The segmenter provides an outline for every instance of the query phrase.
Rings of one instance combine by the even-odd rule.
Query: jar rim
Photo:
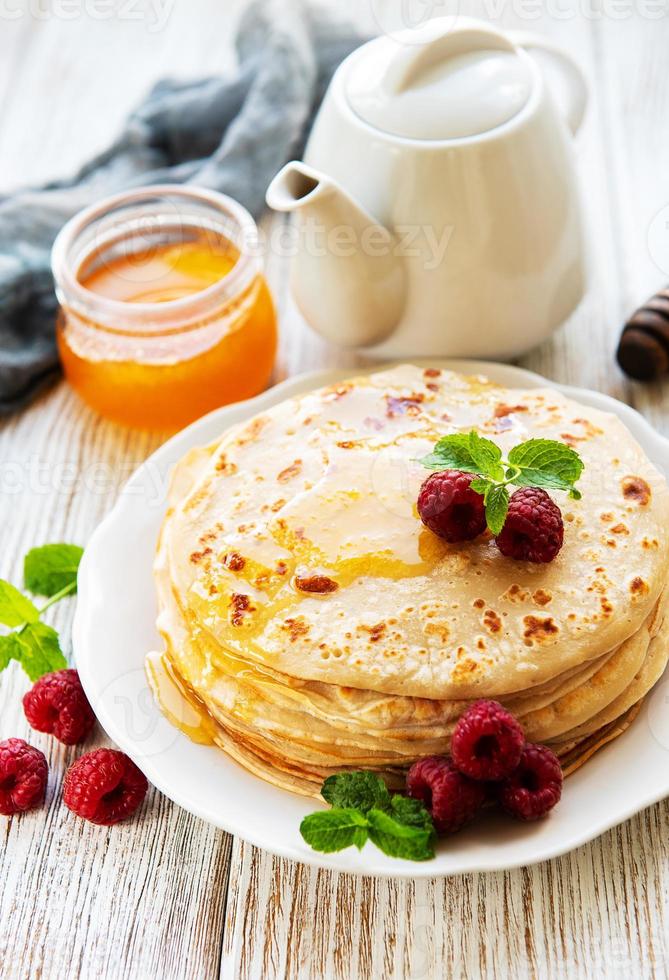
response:
[[[233,198],[216,191],[190,185],[172,184],[157,184],[142,186],[108,196],[76,213],[63,227],[55,239],[51,253],[51,265],[59,301],[70,307],[77,307],[88,316],[100,315],[103,321],[108,317],[165,323],[177,320],[188,321],[192,318],[200,318],[203,304],[224,303],[233,299],[247,288],[254,277],[262,271],[258,256],[240,248],[238,258],[231,270],[217,282],[188,296],[161,302],[129,302],[104,296],[89,289],[79,280],[70,260],[70,251],[81,234],[93,224],[114,211],[128,205],[156,200],[180,197],[193,202],[208,205],[235,221],[244,242],[257,240],[258,228],[251,214]],[[131,329],[122,332],[135,332]]]

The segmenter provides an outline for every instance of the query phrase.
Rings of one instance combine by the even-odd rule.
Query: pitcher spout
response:
[[[297,161],[286,165],[274,179],[267,192],[267,204],[278,212],[295,212],[297,216],[298,252],[292,271],[292,289],[299,308],[311,326],[328,339],[343,346],[360,347],[375,345],[390,336],[401,317],[404,308],[406,287],[404,263],[398,253],[396,236],[379,222],[336,181],[325,174]]]

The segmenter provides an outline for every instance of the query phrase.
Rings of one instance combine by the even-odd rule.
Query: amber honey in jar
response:
[[[62,230],[53,247],[52,264],[60,310],[57,326],[58,346],[66,378],[88,404],[108,418],[136,427],[171,429],[180,427],[218,406],[257,395],[269,382],[276,351],[276,315],[259,256],[257,227],[250,214],[230,198],[208,190],[177,185],[161,185],[138,189],[111,197],[75,216]]]

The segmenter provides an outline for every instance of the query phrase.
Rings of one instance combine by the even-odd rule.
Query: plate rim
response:
[[[407,363],[469,373],[507,375],[506,383],[530,387],[547,386],[601,410],[608,411],[642,429],[645,437],[662,458],[661,462],[652,454],[651,461],[666,472],[669,467],[669,440],[656,431],[636,409],[604,393],[555,382],[535,372],[502,362],[464,359],[414,358],[348,368],[327,368],[298,374],[282,381],[251,399],[218,408],[171,436],[140,464],[124,484],[111,508],[95,529],[85,549],[79,571],[77,604],[72,627],[72,643],[75,662],[88,697],[95,701],[98,722],[111,740],[138,763],[150,782],[169,799],[193,815],[270,853],[314,867],[362,876],[400,879],[437,878],[476,872],[493,872],[526,867],[561,856],[594,839],[669,795],[669,772],[665,782],[611,817],[572,835],[534,850],[525,860],[494,860],[494,851],[487,851],[481,860],[474,860],[452,869],[434,867],[434,860],[422,863],[397,861],[390,867],[359,868],[343,866],[339,854],[329,855],[307,850],[303,852],[290,844],[268,843],[267,839],[183,798],[179,791],[166,783],[161,773],[155,771],[151,758],[134,751],[132,739],[118,727],[106,710],[97,690],[88,659],[79,653],[84,650],[93,603],[90,597],[95,587],[94,559],[101,542],[132,501],[130,490],[146,469],[172,457],[170,469],[187,448],[202,444],[205,432],[214,424],[220,424],[220,434],[235,423],[232,418],[240,413],[247,418],[287,398],[348,378],[374,373]]]

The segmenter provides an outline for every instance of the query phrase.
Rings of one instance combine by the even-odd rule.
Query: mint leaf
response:
[[[495,480],[501,480],[504,476],[504,470],[501,464],[501,449],[489,439],[480,437],[476,431],[472,430],[469,434],[470,451],[477,467],[476,471]]]
[[[478,478],[471,481],[470,488],[476,492],[485,496],[489,489],[494,486],[493,482],[485,478]]]
[[[21,663],[31,681],[35,681],[45,674],[68,667],[67,662],[61,650],[57,632],[51,627],[41,622],[37,621],[28,624],[18,633],[14,635],[18,641],[20,649],[18,656],[14,655]]]
[[[579,455],[570,447],[557,441],[545,439],[531,439],[513,448],[509,454],[508,461],[511,466],[520,468],[521,472],[512,478],[513,483],[520,486],[532,486],[553,488],[567,491],[572,498],[580,499],[581,493],[573,487],[582,474],[584,465]]]
[[[422,465],[429,469],[440,470],[451,468],[458,469],[468,472],[478,472],[474,459],[471,452],[468,434],[454,434],[444,437],[436,443],[432,452],[419,460]]]
[[[0,623],[10,627],[16,627],[28,622],[36,621],[39,616],[39,612],[33,603],[9,582],[0,579]]]
[[[21,648],[17,634],[11,633],[7,635],[0,636],[0,671],[6,669],[12,659],[21,661]]]
[[[488,476],[494,479],[503,479],[504,473],[501,463],[501,451],[493,442],[481,437],[473,430],[468,433],[457,433],[446,436],[439,440],[431,453],[419,460],[422,465],[433,470],[455,469]]]
[[[486,522],[489,529],[493,535],[498,535],[501,531],[505,522],[509,505],[509,492],[506,486],[502,485],[491,485],[485,494],[485,508]]]
[[[510,496],[506,485],[501,483],[495,483],[490,480],[482,478],[472,481],[470,485],[474,491],[484,496],[486,522],[489,529],[494,535],[499,534],[504,524],[508,510]]]
[[[384,853],[390,856],[416,861],[425,860],[434,857],[434,829],[431,830],[402,823],[384,811],[372,808],[366,816],[369,823],[368,837]]]
[[[391,815],[400,823],[429,831],[436,838],[436,834],[432,820],[430,815],[422,801],[411,797],[407,797],[396,794],[392,796],[391,807]]]
[[[341,808],[355,808],[365,813],[373,807],[385,808],[390,805],[390,795],[383,779],[374,772],[366,771],[355,771],[338,773],[327,778],[323,784],[321,791],[322,796],[332,807]]]
[[[60,543],[54,543],[31,549],[26,555],[24,561],[24,577],[25,587],[32,593],[49,597],[71,586],[72,592],[76,591],[77,572],[84,550],[77,545]]]
[[[346,808],[336,808],[326,811],[320,811],[307,816],[301,821],[300,832],[303,838],[314,850],[325,853],[337,852],[354,844],[360,850],[368,838],[368,819],[356,809]]]

